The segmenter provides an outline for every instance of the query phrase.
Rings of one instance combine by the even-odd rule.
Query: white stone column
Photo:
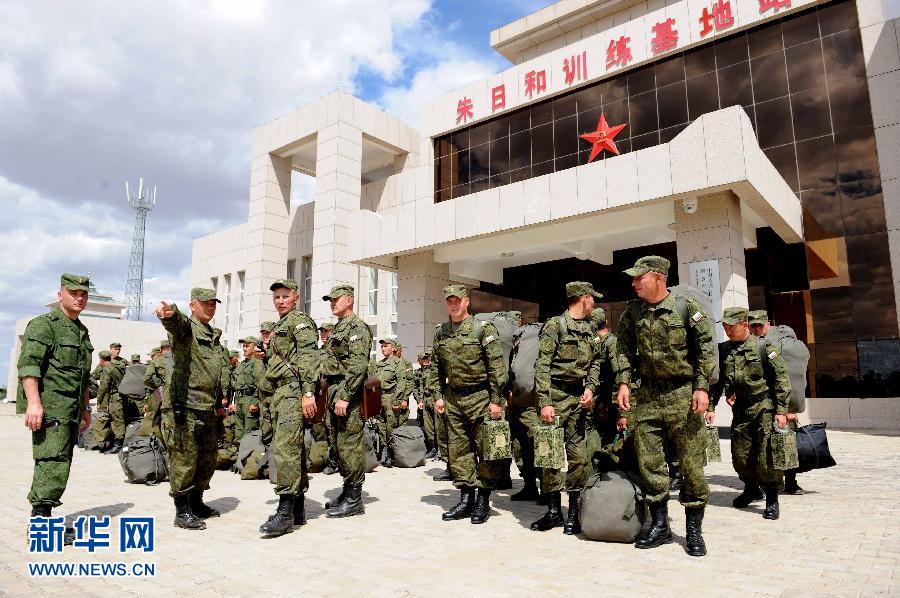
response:
[[[247,264],[245,278],[245,295],[244,328],[237,334],[258,333],[260,322],[277,319],[277,314],[273,306],[269,287],[274,280],[286,276],[288,253],[288,236],[290,225],[291,162],[289,158],[283,158],[264,152],[253,158],[252,162],[249,213],[246,236],[247,252]]]
[[[714,260],[718,261],[721,307],[748,307],[748,296],[740,201],[731,191],[699,198],[696,213],[686,213],[680,201],[675,206],[676,239],[679,278],[682,285],[689,282],[690,263]]]
[[[398,257],[398,337],[405,348],[404,355],[411,359],[426,347],[431,347],[436,325],[447,320],[447,314],[443,296],[443,288],[453,282],[449,279],[449,265],[435,262],[432,250]]]
[[[336,284],[349,284],[356,288],[356,304],[362,300],[364,290],[358,288],[358,266],[347,262],[348,235],[350,214],[360,209],[362,136],[361,129],[345,122],[339,121],[319,130],[317,138],[316,186],[313,233],[311,316],[318,322],[333,319],[329,307],[321,298]]]

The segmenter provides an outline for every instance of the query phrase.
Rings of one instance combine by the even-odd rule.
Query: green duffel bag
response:
[[[647,516],[647,507],[644,500],[644,493],[636,475],[622,471],[610,471],[593,475],[589,480],[581,494],[580,501],[580,521],[582,532],[588,539],[597,541],[629,543],[633,542],[639,533]]]
[[[154,437],[139,437],[135,436],[131,442],[126,444],[119,453],[119,461],[129,483],[142,483],[148,485],[155,485],[167,480],[168,471],[167,466],[166,450],[160,441]]]
[[[424,433],[421,428],[415,425],[406,425],[395,428],[392,433],[391,439],[393,451],[393,462],[396,467],[405,468],[412,468],[421,466],[425,464],[425,457],[427,450],[425,444]]]

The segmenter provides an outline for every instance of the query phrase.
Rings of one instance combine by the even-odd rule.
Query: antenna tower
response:
[[[142,313],[145,233],[147,215],[156,205],[156,187],[145,187],[141,177],[137,191],[132,189],[126,180],[126,199],[131,207],[136,213],[131,254],[126,285],[126,292],[125,297],[126,307],[125,320],[141,321]]]

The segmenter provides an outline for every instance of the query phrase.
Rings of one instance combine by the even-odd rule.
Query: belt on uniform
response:
[[[341,375],[329,375],[325,376],[322,376],[329,385],[333,385],[341,382],[345,380],[345,377]]]
[[[483,390],[489,390],[489,386],[488,383],[482,383],[482,384],[467,386],[452,386],[450,387],[454,394],[463,395],[467,395],[482,391]]]
[[[692,377],[667,378],[663,379],[659,378],[641,377],[641,386],[643,387],[648,386],[659,389],[660,388],[676,388],[694,382]]]
[[[572,396],[579,396],[583,394],[585,388],[582,381],[565,381],[557,379],[551,379],[551,385],[557,389],[562,391]]]

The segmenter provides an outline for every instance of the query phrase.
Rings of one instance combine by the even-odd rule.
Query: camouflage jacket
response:
[[[379,379],[381,383],[382,395],[382,403],[386,405],[391,404],[395,406],[399,405],[406,398],[403,394],[404,390],[407,386],[406,379],[406,370],[405,365],[402,359],[395,356],[389,356],[380,361],[376,364],[374,373]]]
[[[535,367],[535,391],[540,409],[553,404],[551,396],[551,386],[557,385],[570,394],[582,394],[594,353],[592,340],[595,336],[589,319],[576,320],[566,311],[562,316],[549,319],[543,326],[540,333],[539,352]]]
[[[431,368],[430,364],[429,366],[413,370],[413,392],[414,398],[418,406],[421,408],[430,396],[429,390],[427,386],[427,382],[428,372]]]
[[[734,413],[753,417],[762,411],[773,411],[777,414],[787,414],[791,396],[791,387],[786,365],[777,347],[772,343],[764,339],[759,339],[751,334],[743,341],[736,342],[728,341],[719,344],[720,379],[710,392],[711,406],[716,406],[721,396],[735,395],[735,403],[733,409]]]
[[[318,331],[315,322],[305,313],[293,310],[281,317],[274,328],[267,350],[266,378],[271,384],[273,390],[290,383],[299,384],[301,393],[314,393],[320,359],[318,344]]]
[[[241,361],[236,367],[232,375],[232,387],[234,391],[235,397],[242,396],[251,397],[251,404],[259,404],[259,393],[262,386],[262,381],[266,374],[266,369],[261,360],[254,357],[251,358]]]
[[[641,299],[630,301],[617,325],[617,347],[620,360],[617,383],[631,383],[638,375],[643,381],[660,380],[691,379],[694,389],[709,390],[710,380],[716,367],[712,325],[693,298],[684,297],[688,313],[686,319],[679,311],[676,298],[671,293],[654,306]]]
[[[501,405],[506,401],[502,391],[506,387],[508,373],[498,333],[493,323],[479,321],[470,315],[457,326],[450,322],[443,323],[437,327],[432,345],[433,358],[432,366],[427,373],[429,377],[428,386],[435,400],[442,400],[445,387],[457,390],[466,390],[482,387],[488,390],[490,402]]]
[[[362,387],[368,374],[369,354],[372,344],[372,336],[369,328],[355,313],[338,320],[324,347],[325,353],[320,366],[321,373],[334,381],[344,381],[347,399],[354,405],[362,399]]]
[[[618,372],[619,362],[617,343],[617,336],[613,333],[607,333],[604,337],[596,336],[592,340],[594,355],[586,384],[586,387],[591,388],[595,394],[595,401],[606,401],[611,400],[614,404],[617,391],[616,378]]]
[[[188,317],[173,304],[174,314],[168,318],[161,318],[161,323],[170,335],[172,343],[173,366],[171,372],[167,374],[163,408],[172,408],[182,406],[198,410],[214,410],[229,387],[229,376],[230,372],[228,351],[220,344],[221,331],[201,322],[193,316]]]
[[[151,360],[144,375],[144,383],[148,396],[165,383],[166,371],[166,357],[162,354]]]
[[[90,368],[93,349],[87,329],[80,320],[70,320],[58,306],[48,313],[36,317],[29,322],[24,332],[21,351],[17,364],[17,371],[19,382],[17,396],[17,414],[24,414],[27,408],[27,402],[21,383],[23,377],[37,377],[42,407],[47,421],[76,422],[81,418],[84,393],[90,379]]]
[[[401,393],[403,400],[408,400],[410,395],[414,392],[414,370],[412,363],[404,357],[400,357],[401,362],[403,363],[405,372],[404,381],[404,387]]]
[[[125,368],[115,362],[110,362],[107,366],[103,367],[100,378],[97,399],[97,406],[108,410],[110,400],[118,398],[118,386],[124,376]]]
[[[102,367],[98,364],[93,370],[90,375],[90,378],[95,381],[99,382],[102,372]]]

